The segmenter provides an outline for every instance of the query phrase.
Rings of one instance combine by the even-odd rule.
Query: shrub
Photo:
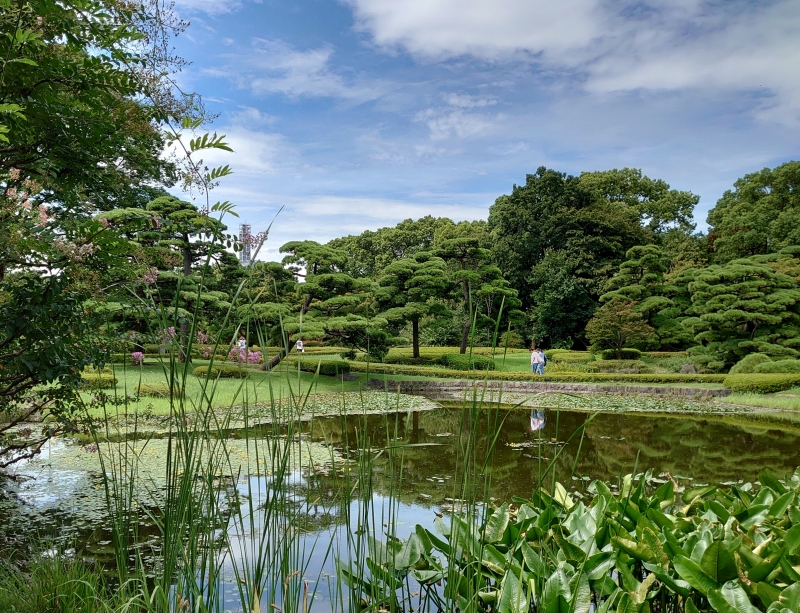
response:
[[[143,347],[144,353],[149,354],[156,354],[160,353],[159,348],[160,350],[161,345],[157,344],[145,344],[141,346]]]
[[[655,359],[661,359],[674,358],[679,357],[684,358],[688,355],[686,351],[646,351],[642,353],[645,357]]]
[[[522,337],[517,333],[513,331],[507,331],[502,334],[499,341],[498,348],[502,349],[506,347],[511,348],[520,348],[524,347],[524,341]]]
[[[800,360],[796,359],[787,359],[771,362],[765,362],[757,365],[754,370],[755,373],[800,373]]]
[[[772,361],[770,357],[761,353],[752,353],[743,358],[730,369],[729,374],[751,374],[755,372],[755,367]]]
[[[495,370],[495,363],[492,358],[477,354],[470,355],[468,354],[444,354],[441,359],[441,364],[449,368],[462,371],[475,370]]]
[[[566,363],[586,363],[594,360],[594,356],[588,352],[584,352],[556,349],[553,349],[545,351],[548,361]]]
[[[724,380],[723,385],[729,388],[735,393],[749,393],[764,394],[778,392],[800,386],[800,374],[729,374]]]
[[[117,382],[117,378],[112,374],[104,372],[90,371],[84,371],[82,374],[82,382],[81,386],[83,389],[92,390],[108,389],[116,387]]]
[[[141,396],[160,398],[166,398],[170,397],[170,386],[165,383],[141,383],[136,386],[136,395]],[[172,387],[175,396],[180,395],[180,387],[176,382]]]
[[[316,373],[319,366],[319,374],[326,376],[336,376],[351,372],[351,363],[343,360],[321,360],[317,361],[311,360],[304,360],[300,362],[300,371]],[[294,365],[298,364],[295,360]]]
[[[250,374],[248,370],[242,367],[229,365],[216,365],[210,366],[200,366],[194,369],[192,373],[195,376],[205,378],[207,375],[210,378],[246,378]]]
[[[623,373],[627,372],[634,373],[649,373],[653,371],[646,363],[639,360],[625,359],[620,360],[612,359],[601,359],[593,362],[586,367],[587,372],[604,372],[611,373],[618,372]]]
[[[601,360],[638,360],[642,357],[642,353],[640,350],[633,348],[624,348],[620,350],[620,355],[618,359],[615,349],[608,349],[602,350],[599,354]]]
[[[237,347],[232,347],[228,356],[228,360],[233,362],[253,364],[260,364],[263,360],[263,354],[259,351],[254,351],[250,349],[240,349]]]

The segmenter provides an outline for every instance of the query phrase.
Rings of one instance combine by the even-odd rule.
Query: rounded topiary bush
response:
[[[512,348],[520,348],[524,346],[524,339],[517,333],[513,331],[507,331],[502,334],[499,340],[498,347],[501,348],[507,347]]]
[[[784,360],[765,362],[758,364],[754,369],[754,373],[800,373],[800,360],[796,359],[784,359]]]
[[[729,374],[750,374],[754,373],[756,367],[762,364],[768,363],[772,361],[770,357],[761,353],[752,353],[743,358],[730,369]]]
[[[103,372],[89,371],[84,371],[81,376],[82,378],[81,388],[88,390],[97,390],[114,388],[117,383],[117,378],[112,374]]]
[[[762,374],[735,374],[726,376],[723,382],[724,386],[731,389],[735,393],[750,393],[763,394],[779,392],[800,386],[800,374],[794,374],[788,373],[784,374],[774,373],[768,374],[764,373]]]

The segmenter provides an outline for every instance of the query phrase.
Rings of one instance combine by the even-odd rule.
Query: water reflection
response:
[[[546,409],[532,409],[530,413],[530,428],[532,432],[537,432],[544,429],[546,422]]]

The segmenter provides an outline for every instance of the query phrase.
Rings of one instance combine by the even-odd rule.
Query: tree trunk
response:
[[[419,320],[415,318],[412,321],[412,334],[413,358],[420,358],[419,343]]]
[[[280,363],[284,357],[288,356],[292,349],[295,345],[296,341],[292,340],[288,340],[288,348],[284,348],[280,351],[267,362],[265,366],[265,370],[270,371]]]

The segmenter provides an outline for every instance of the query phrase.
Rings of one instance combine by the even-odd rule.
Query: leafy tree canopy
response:
[[[764,169],[758,172],[746,175],[734,183],[734,189],[726,192],[709,213],[708,222],[711,228],[709,234],[717,261],[721,263],[746,256],[776,252],[785,247],[800,245],[800,162],[792,161],[772,169]]]

